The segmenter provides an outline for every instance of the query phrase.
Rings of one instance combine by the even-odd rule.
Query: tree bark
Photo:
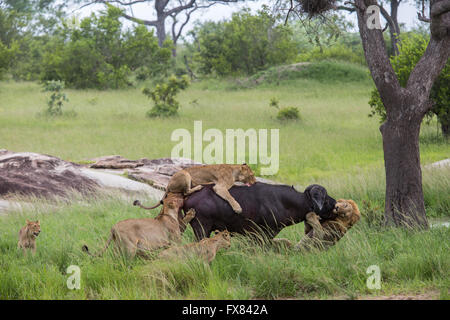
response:
[[[391,10],[390,15],[392,19],[394,28],[389,28],[390,31],[391,45],[393,55],[398,55],[399,53],[398,45],[399,41],[400,29],[398,22],[398,9],[400,2],[399,0],[391,0]]]
[[[164,42],[166,38],[165,21],[165,17],[164,19],[160,19],[158,18],[154,25],[156,29],[156,34],[158,39],[158,43],[159,47],[162,47]]]
[[[405,117],[397,121],[392,121],[388,120],[379,128],[382,134],[386,179],[385,210],[385,216],[387,225],[393,226],[416,227],[428,228],[428,225],[423,198],[422,181],[422,175],[420,163],[419,138],[420,128],[423,117],[417,116],[410,119]]]
[[[155,10],[157,14],[157,20],[156,20],[154,25],[156,29],[156,32],[159,46],[162,47],[164,42],[166,38],[165,23],[165,21],[168,15],[166,14],[165,9],[169,2],[169,0],[155,0]]]
[[[449,122],[443,123],[442,121],[441,125],[441,129],[444,137],[448,139],[450,138],[450,127]]]

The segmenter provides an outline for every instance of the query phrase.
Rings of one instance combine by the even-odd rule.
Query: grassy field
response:
[[[367,116],[369,109],[367,102],[372,85],[369,80],[355,82],[329,83],[300,79],[283,81],[280,85],[264,85],[256,88],[243,90],[230,90],[224,81],[210,80],[195,83],[178,97],[182,106],[179,117],[174,119],[149,119],[144,115],[151,106],[150,101],[137,89],[122,91],[66,90],[70,101],[64,109],[76,111],[77,116],[50,120],[36,115],[45,109],[47,96],[36,83],[0,82],[0,147],[16,151],[31,151],[53,155],[67,160],[80,161],[103,155],[118,154],[133,159],[144,157],[152,158],[169,157],[172,149],[176,143],[170,141],[172,131],[178,128],[185,128],[192,132],[195,120],[203,120],[203,131],[209,128],[216,128],[223,131],[228,128],[280,129],[280,170],[274,179],[286,183],[305,185],[314,180],[383,167],[382,143],[378,120]],[[436,136],[436,122],[423,126],[421,140],[421,157],[424,164],[450,157],[450,145]],[[276,109],[268,107],[271,97],[278,98],[281,106],[294,106],[299,108],[303,120],[290,123],[280,123],[276,118]]]
[[[143,217],[143,212],[114,198],[101,198],[87,203],[79,202],[56,209],[51,209],[43,204],[35,210],[0,218],[0,299],[204,299],[301,298],[353,298],[378,295],[434,293],[434,298],[449,299],[450,253],[449,246],[450,228],[442,227],[420,232],[397,229],[382,229],[368,223],[374,221],[365,217],[335,246],[324,252],[299,253],[286,249],[279,250],[269,247],[258,246],[241,237],[233,237],[231,249],[220,252],[210,266],[198,260],[180,261],[176,263],[159,260],[146,261],[114,255],[111,249],[101,258],[92,258],[81,251],[81,246],[86,243],[94,251],[102,247],[113,224],[121,219]],[[38,251],[35,257],[24,257],[17,249],[17,231],[26,218],[41,219],[42,231],[37,240]],[[65,284],[69,276],[66,272],[68,265],[78,265],[81,271],[81,290],[69,290]],[[367,276],[366,269],[372,265],[380,266],[381,273],[381,290],[369,290],[366,285]],[[297,241],[302,237],[303,223],[283,230],[280,236]],[[192,230],[188,228],[183,238],[184,243],[193,241]]]
[[[332,197],[356,199],[364,218],[337,245],[324,252],[302,253],[258,247],[242,238],[233,238],[231,250],[221,252],[210,266],[194,260],[172,264],[160,260],[149,261],[114,257],[110,250],[103,258],[93,259],[80,252],[84,242],[94,249],[99,248],[107,238],[110,227],[119,220],[144,216],[143,212],[131,207],[128,202],[111,197],[74,201],[73,205],[46,206],[44,202],[36,209],[0,217],[0,299],[71,299],[147,299],[198,298],[214,299],[358,297],[368,295],[437,292],[437,298],[449,299],[450,233],[449,228],[435,228],[421,232],[377,227],[384,201],[384,178],[382,146],[378,120],[367,116],[369,109],[367,102],[372,85],[369,80],[349,81],[332,81],[298,78],[241,90],[232,82],[210,79],[194,83],[178,97],[182,106],[179,117],[172,119],[148,119],[144,113],[152,106],[139,89],[117,91],[65,90],[70,101],[64,109],[76,111],[76,116],[48,119],[38,115],[45,109],[47,96],[36,83],[0,82],[0,147],[15,151],[30,151],[49,154],[73,161],[84,161],[101,155],[118,154],[132,159],[169,157],[174,143],[169,140],[173,129],[185,128],[192,132],[194,120],[203,120],[203,128],[280,129],[280,171],[270,179],[300,187],[315,183],[325,185]],[[450,169],[424,169],[423,174],[425,199],[428,216],[448,219],[450,208]],[[430,124],[423,124],[420,140],[422,164],[450,158],[450,144],[437,135],[436,123],[434,119]],[[41,219],[42,228],[36,257],[23,257],[17,249],[17,232],[27,219]],[[281,106],[294,106],[300,109],[302,120],[289,123],[276,121],[276,110],[268,106],[272,97],[278,98]],[[371,291],[366,287],[367,268],[374,264],[380,266],[382,277],[382,290]],[[67,279],[66,268],[71,264],[81,267],[81,290],[68,290],[65,284]],[[302,224],[284,229],[280,235],[298,242],[304,229]],[[194,238],[189,227],[182,240],[189,243]]]

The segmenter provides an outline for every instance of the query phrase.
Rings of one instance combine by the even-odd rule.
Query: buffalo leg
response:
[[[209,237],[209,234],[210,236],[212,230],[212,226],[210,225],[201,224],[198,219],[195,219],[191,221],[191,226],[193,230],[197,241],[199,241],[205,238]]]

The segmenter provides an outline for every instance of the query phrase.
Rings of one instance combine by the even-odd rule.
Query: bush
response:
[[[280,120],[295,120],[300,119],[300,116],[298,108],[294,107],[286,107],[280,109],[277,115],[277,119]]]
[[[252,15],[248,10],[244,10],[233,15],[231,21],[217,22],[208,22],[195,28],[193,34],[195,41],[193,47],[195,51],[194,59],[199,65],[199,71],[204,74],[216,73],[221,76],[235,74],[250,74],[271,66],[289,62],[295,58],[296,50],[295,44],[292,38],[292,30],[286,26],[276,24],[276,18],[265,10],[259,11],[256,15]]]
[[[125,87],[132,84],[128,79],[132,72],[142,67],[137,77],[145,79],[149,76],[164,75],[170,66],[171,52],[170,47],[165,46],[161,49],[155,36],[143,26],[137,26],[131,31],[124,32],[120,20],[122,12],[118,8],[110,7],[98,17],[94,14],[82,20],[79,27],[64,24],[53,38],[49,41],[45,47],[42,59],[43,68],[42,69],[41,80],[64,80],[68,86],[76,88],[94,88],[103,89]]]
[[[417,34],[406,35],[402,36],[399,48],[399,55],[391,58],[392,65],[402,87],[406,86],[410,74],[424,53],[428,44],[428,40],[423,35]],[[433,102],[433,107],[427,114],[428,120],[435,114],[441,126],[444,137],[450,137],[450,62],[449,60],[431,89],[430,97]],[[380,117],[380,122],[386,121],[386,112],[376,87],[371,93],[371,97],[369,104],[372,110],[368,117],[372,117],[376,115]]]
[[[279,100],[275,97],[271,97],[269,104],[270,107],[274,107],[278,110],[277,119],[281,121],[286,120],[295,120],[300,119],[300,114],[298,108],[294,107],[290,107],[280,108],[279,104]]]
[[[0,78],[1,80],[3,76],[10,67],[18,48],[17,47],[16,43],[12,43],[14,44],[9,48],[0,41]]]
[[[176,76],[170,76],[168,80],[157,84],[153,90],[146,88],[143,91],[144,94],[153,100],[154,105],[152,109],[147,113],[147,116],[152,117],[168,117],[177,115],[179,107],[179,102],[175,100],[175,95],[181,90],[186,89],[189,84],[188,76],[184,76],[178,79]]]
[[[47,103],[48,107],[45,113],[51,116],[59,116],[63,114],[62,109],[63,103],[68,101],[66,94],[61,91],[65,88],[64,82],[58,81],[47,81],[44,85],[44,92],[50,92],[52,93]]]

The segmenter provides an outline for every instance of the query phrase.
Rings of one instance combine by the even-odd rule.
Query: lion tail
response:
[[[111,230],[111,234],[105,245],[103,249],[102,249],[98,252],[94,254],[91,253],[87,245],[83,245],[82,247],[82,251],[88,254],[93,257],[97,257],[102,256],[109,246],[111,242],[114,238],[114,230]]]
[[[133,203],[134,206],[138,206],[143,209],[147,210],[151,210],[156,208],[163,204],[163,200],[165,199],[167,195],[167,190],[164,195],[160,201],[156,205],[149,207],[147,207],[141,204],[142,203],[138,200],[135,200]]]

